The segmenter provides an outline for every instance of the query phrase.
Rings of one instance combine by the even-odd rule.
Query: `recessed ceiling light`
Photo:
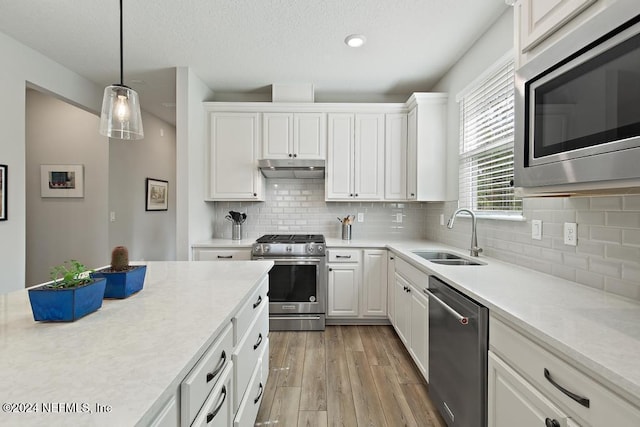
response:
[[[344,41],[347,46],[357,48],[355,47],[360,47],[365,44],[366,39],[364,35],[356,34],[352,34],[348,36],[347,36]]]

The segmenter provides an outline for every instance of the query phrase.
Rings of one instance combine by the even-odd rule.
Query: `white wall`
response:
[[[178,67],[176,74],[176,127],[177,131],[176,140],[176,177],[177,195],[176,218],[177,223],[176,246],[177,260],[186,260],[191,259],[191,245],[196,242],[213,237],[213,223],[215,216],[213,203],[204,202],[205,188],[205,114],[202,102],[210,100],[214,94],[189,67]]]
[[[25,284],[26,246],[26,222],[25,117],[26,84],[29,82],[43,89],[57,94],[71,103],[89,111],[98,112],[100,108],[103,88],[76,74],[39,53],[0,33],[0,56],[4,58],[0,72],[0,127],[2,134],[0,141],[0,163],[8,165],[8,220],[0,222],[0,283],[0,293],[23,288]]]
[[[100,117],[73,106],[50,95],[28,89],[26,104],[26,212],[27,216],[26,237],[26,284],[30,286],[49,280],[50,268],[70,259],[76,259],[88,266],[93,267],[104,264],[104,258],[108,243],[106,211],[107,207],[108,165],[107,159],[109,150],[108,139],[97,132]],[[42,198],[40,188],[41,164],[61,164],[84,165],[84,198]]]
[[[176,128],[144,110],[142,115],[145,136],[142,140],[130,141],[111,139],[109,143],[109,205],[107,214],[115,213],[115,221],[109,221],[109,252],[103,254],[102,265],[110,263],[110,249],[121,244],[128,248],[130,260],[176,260]],[[168,181],[168,211],[145,211],[146,177]]]

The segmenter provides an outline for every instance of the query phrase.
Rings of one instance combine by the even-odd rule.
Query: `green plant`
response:
[[[51,269],[50,276],[53,282],[49,287],[54,288],[71,288],[83,285],[91,282],[90,274],[92,270],[88,270],[83,264],[76,260],[69,260],[57,266],[55,266]]]
[[[111,270],[115,272],[124,271],[129,270],[129,264],[128,249],[124,246],[117,246],[112,250],[111,266]]]

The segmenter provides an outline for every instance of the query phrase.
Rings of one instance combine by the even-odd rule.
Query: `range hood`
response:
[[[325,175],[325,160],[319,160],[299,159],[294,158],[290,159],[266,159],[258,160],[258,167],[266,178],[291,178],[314,179],[324,179]]]

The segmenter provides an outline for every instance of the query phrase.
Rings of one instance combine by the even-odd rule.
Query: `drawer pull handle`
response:
[[[224,384],[221,391],[222,399],[221,401],[215,409],[215,410],[207,414],[206,421],[208,423],[210,423],[215,417],[218,413],[222,407],[226,399],[227,394],[226,387]]]
[[[545,421],[545,426],[548,427],[560,427],[560,423],[555,419],[546,418]]]
[[[258,339],[256,343],[255,345],[254,343],[253,349],[256,350],[260,345],[262,343],[263,337],[261,333],[259,333]]]
[[[207,383],[214,379],[220,372],[223,368],[225,366],[226,360],[226,352],[223,350],[221,354],[221,361],[219,362],[217,367],[211,372],[206,374],[206,381]]]
[[[222,256],[223,255],[218,255],[217,258],[220,259],[232,259],[233,257],[232,255]]]
[[[264,390],[262,382],[260,382],[259,387],[259,392],[258,396],[254,399],[254,404],[257,404],[261,397],[263,393],[263,389]]]
[[[253,302],[253,309],[257,308],[260,304],[261,304],[262,300],[261,296],[259,294],[258,298],[254,304]]]
[[[563,393],[586,408],[590,408],[590,401],[589,399],[576,394],[566,389],[552,379],[551,375],[548,369],[544,367],[544,375],[547,380],[554,386]]]
[[[336,258],[339,259],[351,259],[351,255],[336,255]]]

